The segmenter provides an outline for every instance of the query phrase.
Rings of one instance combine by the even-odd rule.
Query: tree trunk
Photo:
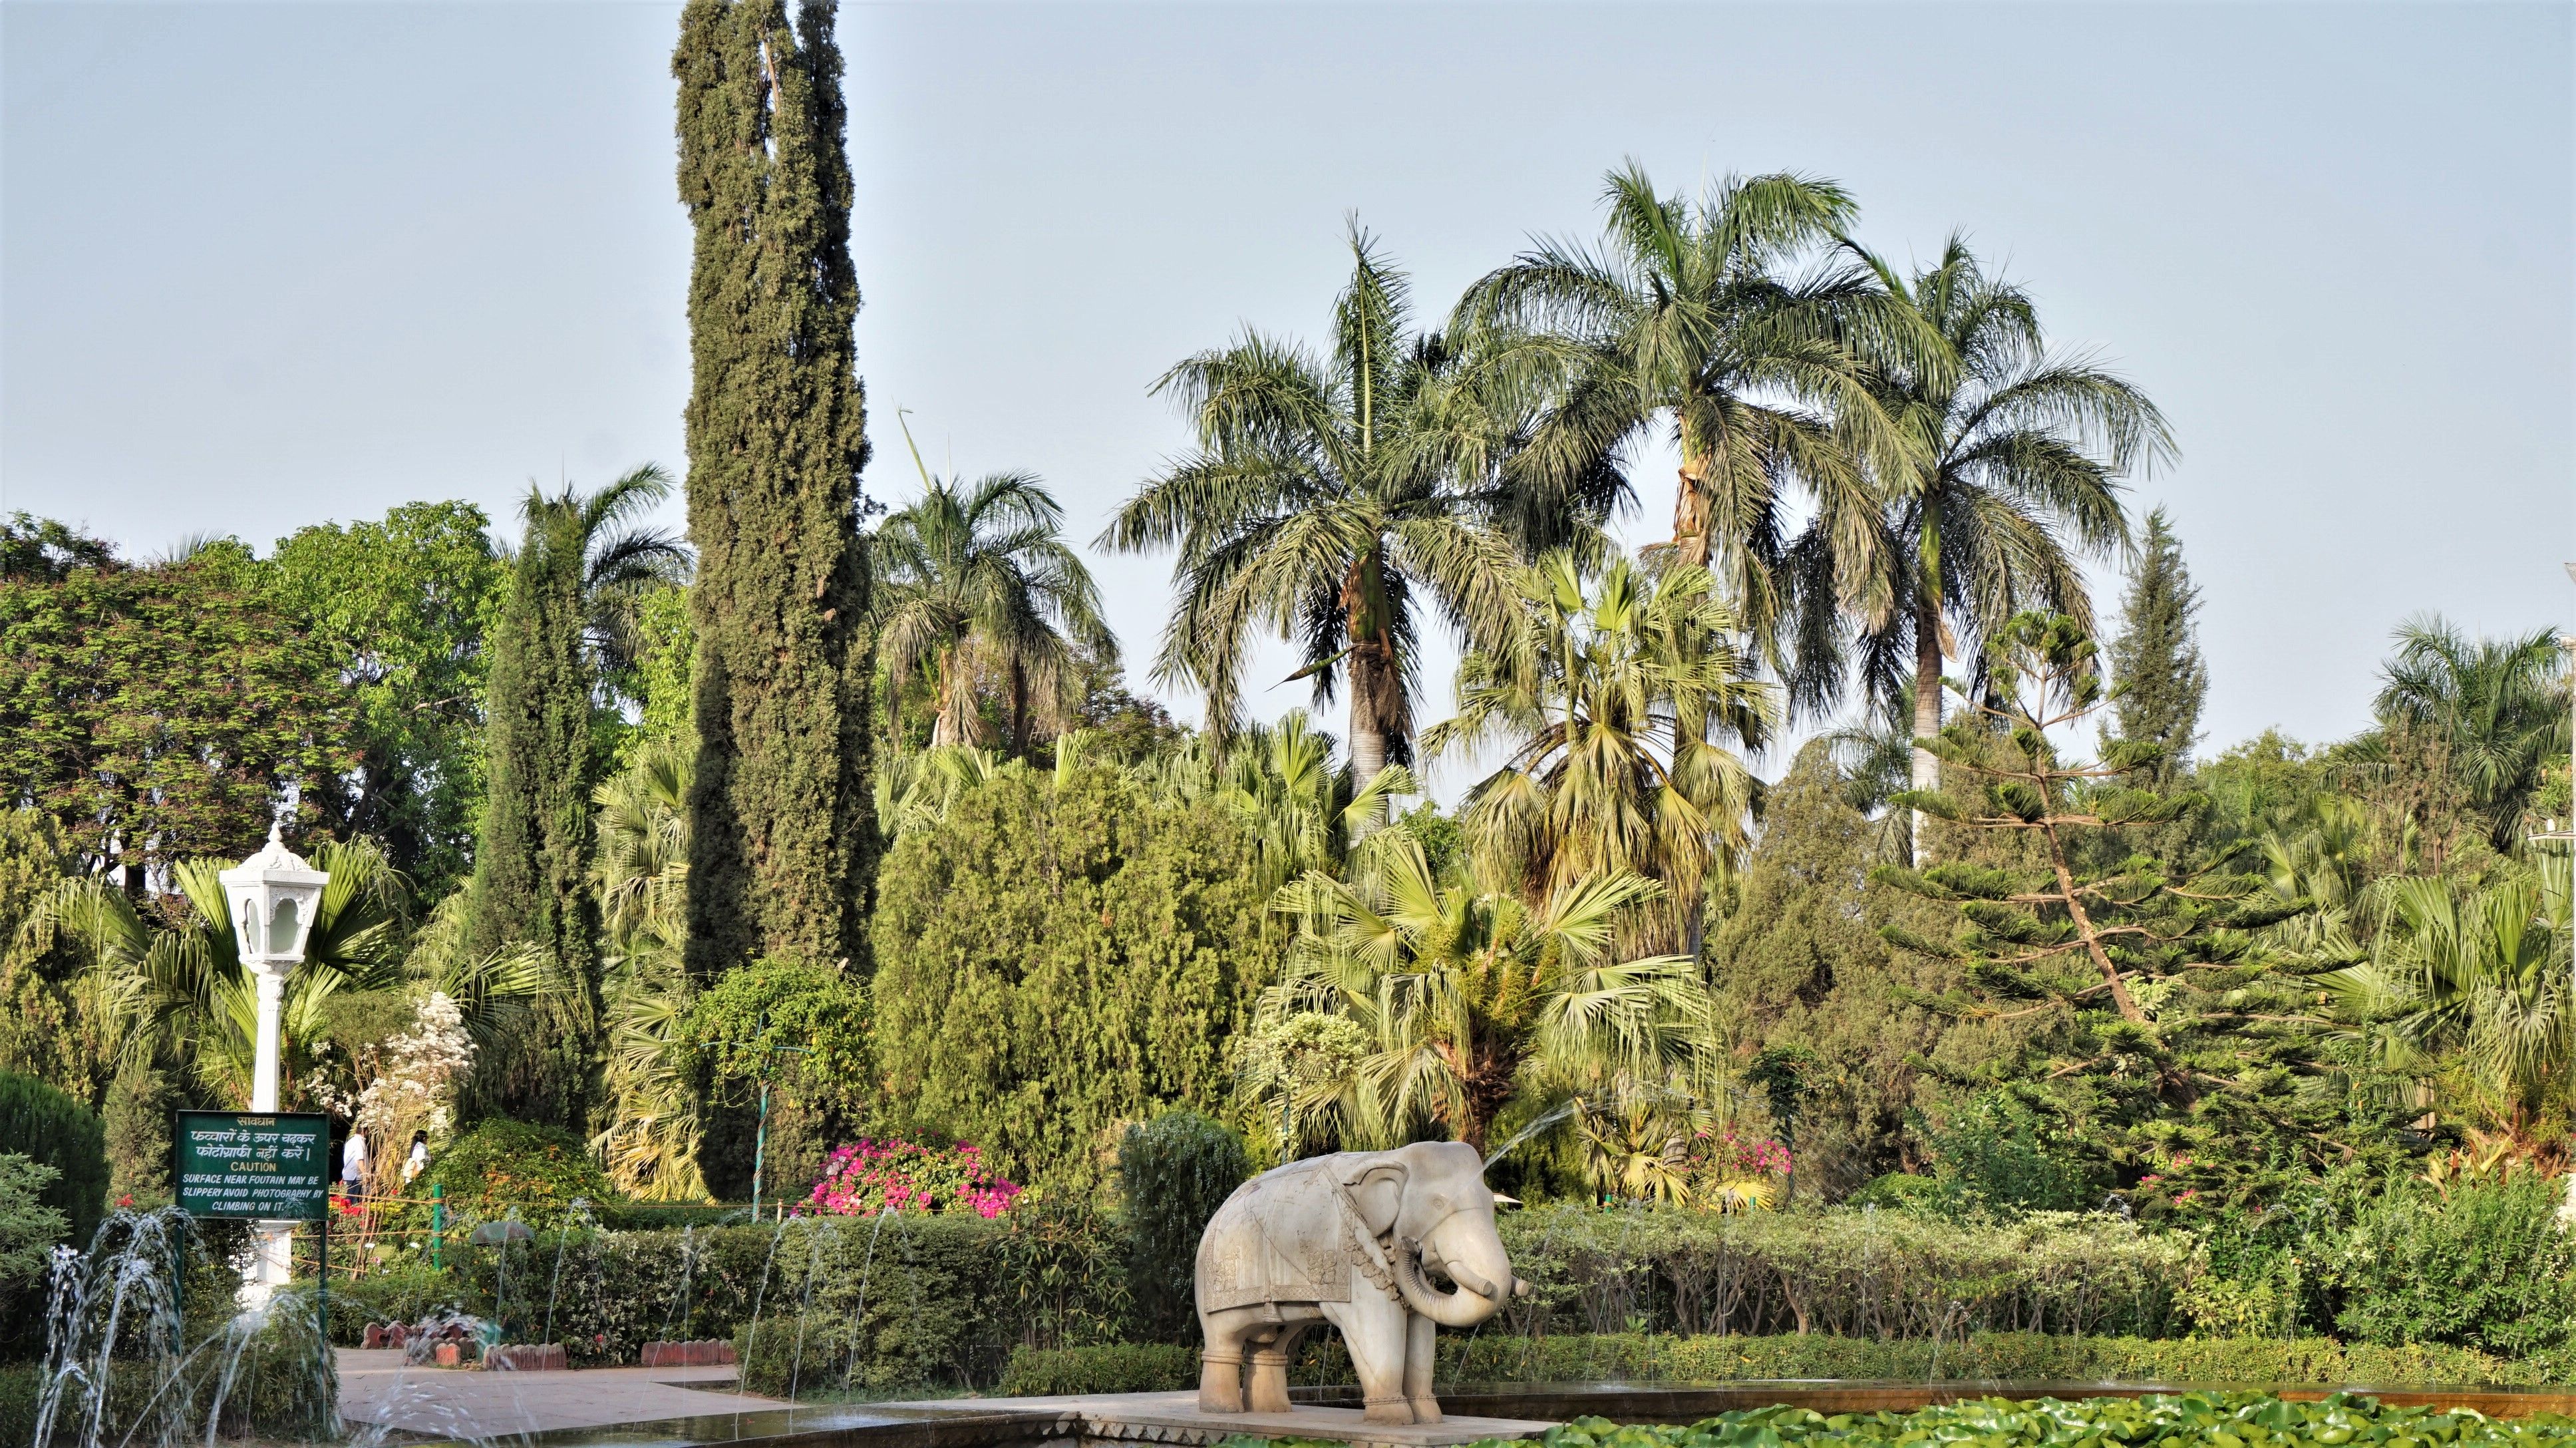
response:
[[[1016,656],[1009,664],[1008,680],[1010,717],[1010,745],[1012,757],[1025,760],[1029,755],[1030,739],[1026,672],[1022,663]]]
[[[1356,561],[1346,579],[1342,597],[1349,648],[1345,665],[1349,688],[1350,754],[1355,789],[1365,789],[1387,765],[1392,737],[1403,728],[1402,674],[1396,655],[1384,582],[1378,575],[1379,560],[1371,554]]]
[[[1365,667],[1362,655],[1355,652],[1352,657],[1350,713],[1350,757],[1356,790],[1365,789],[1384,768],[1387,754],[1387,736],[1377,722],[1376,702],[1362,682]]]
[[[962,648],[952,648],[940,658],[938,666],[938,691],[935,703],[936,711],[931,741],[933,748],[972,742],[972,726],[961,724],[958,717],[959,692],[967,687],[969,674],[961,658]]]
[[[2103,976],[2117,1010],[2125,1021],[2143,1024],[2148,1019],[2127,990],[2118,967],[2108,957],[2099,935],[2083,906],[2067,861],[2065,845],[2053,820],[2043,820],[2043,832],[2059,894],[2092,962]],[[2053,815],[2054,802],[2047,799],[2043,784],[2043,800]]]
[[[1678,560],[1690,566],[1706,567],[1711,556],[1706,478],[1709,466],[1706,453],[1691,453],[1686,445],[1685,458],[1679,470],[1674,514],[1673,547]]]
[[[1916,740],[1937,736],[1942,726],[1942,656],[1940,644],[1940,621],[1937,605],[1918,601],[1914,628],[1916,656],[1913,732]],[[1910,788],[1921,792],[1939,788],[1938,759],[1918,744],[1911,751]],[[1910,839],[1912,862],[1917,868],[1926,863],[1926,814],[1919,809],[1912,811]]]

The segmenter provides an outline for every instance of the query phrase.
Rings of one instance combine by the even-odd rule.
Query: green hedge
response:
[[[1439,1376],[1448,1381],[1544,1382],[1594,1379],[1692,1381],[1815,1378],[1924,1380],[1932,1377],[2031,1381],[2337,1385],[2350,1383],[2543,1384],[2561,1380],[2541,1363],[2508,1361],[2471,1350],[2442,1347],[2382,1347],[2314,1339],[2213,1338],[2179,1339],[1978,1332],[1962,1340],[1876,1340],[1820,1335],[1682,1337],[1626,1334],[1517,1341],[1485,1335],[1443,1340]]]
[[[988,1385],[998,1378],[1013,1348],[1116,1337],[1124,1325],[1124,1294],[1115,1224],[1087,1210],[1031,1207],[993,1221],[971,1216],[799,1219],[787,1224],[665,1231],[575,1230],[502,1246],[446,1245],[443,1271],[429,1268],[421,1254],[334,1290],[334,1338],[354,1343],[368,1322],[412,1321],[442,1306],[501,1321],[509,1342],[559,1342],[578,1364],[633,1363],[645,1341],[663,1338],[737,1338],[760,1316],[764,1336],[744,1351],[755,1372],[780,1353],[779,1376],[794,1370],[793,1324],[810,1317],[807,1362],[825,1353],[832,1373],[849,1377],[855,1315],[859,1381],[871,1386]]]
[[[1047,1350],[1022,1347],[1014,1351],[995,1393],[1001,1396],[1037,1396],[1174,1391],[1196,1388],[1199,1375],[1199,1349],[1171,1344],[1143,1343],[1098,1345]]]
[[[2186,1327],[2176,1304],[2195,1267],[2188,1237],[2149,1233],[2107,1214],[2035,1213],[2007,1225],[1971,1226],[1900,1212],[1849,1210],[1728,1214],[1642,1207],[1609,1211],[1566,1204],[1509,1213],[1502,1233],[1517,1274],[1537,1285],[1536,1295],[1512,1308],[1507,1324],[1517,1336],[1644,1331],[1689,1335],[1820,1333],[1869,1338],[1950,1336],[1975,1331],[2170,1336]]]
[[[1880,1341],[1821,1335],[1744,1336],[1578,1335],[1530,1341],[1481,1332],[1441,1335],[1437,1380],[1443,1383],[1537,1383],[1605,1380],[1703,1382],[1820,1378],[1922,1380],[1931,1378],[2023,1381],[2289,1385],[2404,1384],[2543,1386],[2567,1382],[2567,1372],[2456,1348],[2349,1345],[2322,1339],[2151,1339],[1984,1332],[1939,1344],[1927,1340]],[[1013,1355],[999,1391],[1010,1396],[1185,1390],[1198,1383],[1197,1350],[1159,1345],[1109,1345],[1051,1350],[1025,1349]],[[1353,1380],[1338,1340],[1310,1341],[1291,1375],[1300,1385],[1342,1384]]]
[[[155,1433],[136,1429],[141,1410],[169,1411],[175,1402],[180,1442],[202,1438],[219,1390],[224,1403],[217,1429],[221,1437],[273,1443],[318,1441],[327,1437],[327,1420],[338,1397],[336,1370],[316,1387],[310,1315],[280,1310],[265,1330],[245,1345],[229,1382],[224,1381],[223,1363],[213,1350],[198,1351],[176,1388],[156,1394],[151,1361],[122,1359],[110,1379],[104,1434],[106,1442],[156,1441]],[[32,1443],[45,1372],[39,1363],[0,1364],[0,1443],[16,1446]],[[68,1442],[80,1436],[76,1425],[88,1406],[77,1390],[67,1393],[56,1418],[56,1442]],[[192,1310],[201,1293],[192,1272],[188,1340],[195,1344],[224,1333],[224,1320]]]
[[[19,1445],[32,1443],[38,1402],[44,1374],[39,1364],[0,1364],[0,1443]]]

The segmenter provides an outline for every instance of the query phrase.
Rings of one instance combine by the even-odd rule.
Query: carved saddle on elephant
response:
[[[1391,1300],[1399,1296],[1388,1245],[1371,1232],[1343,1179],[1347,1164],[1339,1154],[1302,1161],[1255,1180],[1266,1184],[1258,1194],[1250,1181],[1231,1195],[1214,1216],[1203,1239],[1210,1247],[1199,1305],[1205,1311],[1281,1303],[1349,1302],[1353,1267]],[[1339,1215],[1344,1228],[1339,1243],[1283,1240],[1268,1230],[1272,1221],[1310,1222],[1327,1215]]]

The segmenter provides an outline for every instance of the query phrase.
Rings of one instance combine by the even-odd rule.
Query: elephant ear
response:
[[[1399,1213],[1402,1195],[1408,1179],[1406,1167],[1395,1163],[1380,1163],[1371,1166],[1346,1180],[1346,1185],[1371,1235],[1383,1236],[1392,1229]]]

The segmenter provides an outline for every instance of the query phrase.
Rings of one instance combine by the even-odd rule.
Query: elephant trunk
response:
[[[1407,1239],[1398,1244],[1395,1266],[1398,1289],[1409,1309],[1445,1327],[1472,1327],[1492,1317],[1503,1306],[1499,1295],[1471,1290],[1466,1284],[1468,1274],[1453,1266],[1448,1270],[1460,1284],[1456,1291],[1441,1294],[1424,1280],[1419,1243]]]

